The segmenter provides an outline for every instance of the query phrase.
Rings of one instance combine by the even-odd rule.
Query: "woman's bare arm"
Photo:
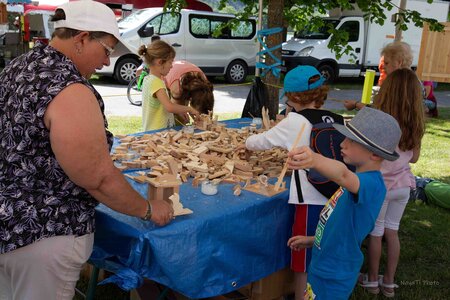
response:
[[[97,101],[93,93],[85,86],[81,84],[72,84],[59,93],[48,106],[44,119],[46,126],[49,130],[52,149],[58,162],[64,171],[73,182],[86,190],[95,198],[102,203],[115,210],[128,215],[139,217],[145,216],[147,209],[147,203],[129,184],[118,169],[114,166],[109,154],[102,115]],[[162,198],[151,203],[154,211],[152,219],[158,224],[163,225],[170,221],[169,215],[173,210]]]

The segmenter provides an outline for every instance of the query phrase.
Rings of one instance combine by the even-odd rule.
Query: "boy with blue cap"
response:
[[[294,236],[287,242],[292,249],[313,248],[311,261],[308,271],[308,286],[304,299],[314,299],[318,300],[331,299],[336,300],[349,298],[357,280],[360,268],[363,262],[363,255],[360,249],[361,244],[364,239],[372,230],[386,194],[386,190],[380,170],[381,162],[385,159],[392,161],[397,159],[399,155],[395,151],[401,136],[401,130],[396,120],[391,116],[381,111],[366,107],[361,110],[351,121],[344,126],[339,124],[332,125],[347,138],[341,143],[341,150],[345,162],[356,167],[356,173],[351,172],[343,163],[326,158],[317,153],[312,152],[309,147],[300,147],[293,150],[288,154],[290,158],[289,167],[293,169],[308,169],[313,168],[342,187],[330,198],[321,212],[319,222],[314,236]]]
[[[328,87],[324,85],[324,79],[315,67],[309,66],[298,66],[286,74],[284,82],[284,90],[288,99],[287,104],[296,111],[289,114],[274,127],[263,133],[251,136],[246,140],[245,147],[249,150],[266,150],[275,147],[280,147],[286,149],[291,149],[301,127],[305,126],[304,133],[299,141],[298,145],[310,146],[310,138],[314,120],[331,123],[337,122],[343,124],[343,117],[328,111],[319,109],[327,97]],[[328,198],[319,191],[308,181],[306,171],[300,170],[291,177],[289,204],[294,204],[296,209],[292,231],[292,235],[313,235],[319,219],[319,214]],[[291,268],[295,273],[295,285],[296,299],[302,299],[306,286],[307,276],[306,272],[311,256],[311,248],[291,252]],[[333,192],[338,188],[337,184]]]

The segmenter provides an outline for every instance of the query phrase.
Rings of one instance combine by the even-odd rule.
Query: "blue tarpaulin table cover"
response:
[[[268,197],[243,190],[240,196],[233,196],[232,184],[219,184],[218,194],[212,196],[202,195],[200,187],[194,188],[190,181],[180,186],[180,198],[184,207],[193,210],[193,214],[178,217],[168,225],[160,227],[148,222],[116,212],[103,205],[99,205],[96,210],[96,228],[94,248],[90,261],[98,267],[116,273],[106,281],[116,284],[126,290],[137,288],[147,278],[162,284],[190,298],[202,298],[224,294],[258,280],[286,267],[290,261],[290,251],[286,244],[290,236],[293,219],[293,207],[287,203],[288,190],[272,197]],[[147,186],[130,180],[132,185],[144,198],[147,194]],[[241,127],[244,119],[227,121],[227,127]],[[290,179],[286,177],[287,187]]]

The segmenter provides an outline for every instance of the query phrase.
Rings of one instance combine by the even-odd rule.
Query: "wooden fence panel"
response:
[[[438,32],[430,31],[428,26],[424,25],[422,36],[417,72],[418,77],[423,81],[427,80],[439,82],[446,82],[450,83],[450,22],[444,23],[445,27],[442,32]]]

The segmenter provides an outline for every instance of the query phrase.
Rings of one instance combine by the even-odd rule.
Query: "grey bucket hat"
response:
[[[401,136],[401,130],[396,120],[390,115],[376,109],[365,107],[349,122],[344,125],[334,123],[333,126],[346,137],[362,145],[367,149],[377,155],[387,160],[392,161],[398,159],[399,155],[395,151]]]

